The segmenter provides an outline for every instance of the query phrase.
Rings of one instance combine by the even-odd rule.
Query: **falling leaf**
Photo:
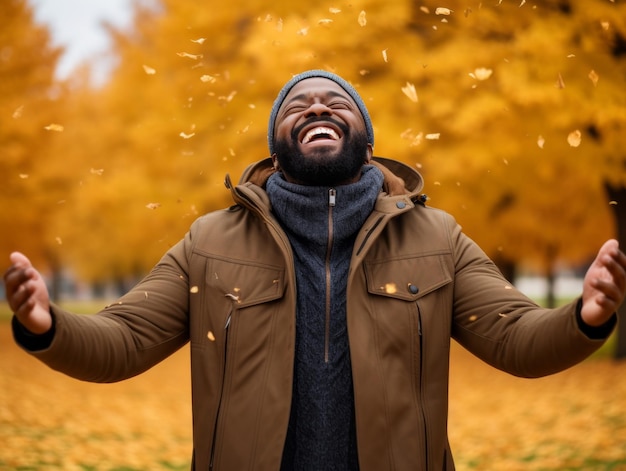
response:
[[[337,14],[341,12],[341,9],[333,7],[330,7],[329,10],[329,12],[333,14]]]
[[[327,26],[333,23],[333,21],[334,20],[325,18],[326,19],[322,19],[318,20],[318,25],[325,26]]]
[[[64,129],[65,128],[61,125],[52,123],[53,124],[47,125],[49,126],[44,127],[45,130],[58,132],[62,132]]]
[[[55,241],[56,241],[58,245],[62,245],[62,243],[63,243],[61,238],[57,236],[55,239]]]
[[[199,290],[198,286],[192,286],[190,289],[190,293],[195,294],[199,292]]]
[[[213,342],[216,340],[215,336],[212,331],[208,331],[207,336],[208,339]]]
[[[365,11],[361,11],[358,18],[358,22],[361,27],[362,27],[366,26],[367,22],[366,16],[366,12]]]
[[[156,70],[155,69],[144,64],[142,67],[143,67],[144,71],[147,75],[152,75],[156,74]]]
[[[19,173],[19,178],[21,179],[25,179],[29,178],[29,175],[27,174],[21,173],[20,175]]]
[[[385,293],[389,294],[393,294],[397,292],[397,287],[395,283],[386,283],[383,289],[384,289]]]
[[[618,202],[613,200],[609,202],[609,205],[618,205]]]
[[[23,113],[24,105],[21,105],[13,112],[12,117],[13,119],[17,119],[21,117]]]
[[[101,176],[103,174],[104,170],[105,169],[99,169],[91,168],[90,171],[91,174],[94,175]]]
[[[588,77],[592,82],[594,86],[598,86],[597,85],[599,79],[599,75],[592,69],[589,73]]]
[[[565,87],[564,81],[562,76],[559,72],[556,86],[556,87],[560,89],[564,89]]]
[[[200,78],[201,81],[207,83],[215,83],[217,79],[213,76],[206,74],[204,76],[203,74]]]
[[[408,82],[407,82],[406,86],[402,87],[402,92],[412,101],[416,103],[418,102],[418,97],[414,85]]]
[[[581,143],[582,134],[579,130],[575,130],[569,134],[567,140],[570,146],[574,147],[578,147]]]
[[[382,54],[384,62],[388,62],[387,49],[384,49],[382,52]]]
[[[478,315],[471,315],[468,320],[471,322],[472,322],[476,321],[478,317],[476,316]]]
[[[206,39],[204,38],[200,38],[195,40],[190,40],[195,43],[202,44],[204,43]]]
[[[425,135],[425,139],[430,140],[438,140],[440,137],[440,133],[430,133]]]
[[[476,68],[474,72],[469,74],[471,77],[477,80],[482,81],[486,80],[491,77],[492,73],[493,73],[492,69],[485,68],[481,67],[482,68]]]
[[[601,24],[601,26],[604,31],[608,31],[609,27],[610,27],[610,23],[607,21],[602,21]]]
[[[175,53],[179,56],[189,58],[195,60],[201,59],[204,56],[201,54],[192,54],[184,52]]]
[[[146,206],[146,208],[154,210],[155,209],[159,208],[162,205],[159,203],[148,203]]]
[[[539,135],[537,140],[537,144],[539,148],[543,149],[544,148],[545,140],[543,136]]]
[[[439,7],[437,9],[436,7],[435,14],[438,15],[449,15],[453,13],[453,10],[447,8]]]
[[[180,132],[179,136],[183,138],[184,139],[188,139],[196,135],[194,134],[196,133],[192,133],[194,132],[188,134],[184,132]]]
[[[297,35],[304,36],[306,36],[308,33],[308,27],[303,27],[305,28],[301,28],[297,33]]]

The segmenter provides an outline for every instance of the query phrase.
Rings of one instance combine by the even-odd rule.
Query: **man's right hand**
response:
[[[50,304],[48,291],[44,280],[41,275],[32,265],[29,259],[19,252],[15,252],[10,255],[11,266],[4,275],[4,279],[6,290],[6,296],[8,303],[18,320],[26,329],[34,334],[42,334],[48,332],[52,325],[52,317],[50,313]]]

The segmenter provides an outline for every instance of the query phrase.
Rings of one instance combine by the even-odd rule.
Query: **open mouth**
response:
[[[299,141],[303,144],[310,144],[308,143],[324,140],[338,141],[341,137],[340,133],[337,130],[325,125],[317,125],[305,131],[303,135]]]

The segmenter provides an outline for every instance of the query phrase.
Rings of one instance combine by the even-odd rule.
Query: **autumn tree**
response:
[[[63,172],[54,162],[50,148],[62,129],[60,111],[62,90],[54,80],[55,67],[61,51],[51,45],[50,34],[46,28],[35,23],[31,8],[25,0],[5,0],[0,5],[0,149],[2,154],[0,160],[0,176],[2,189],[0,193],[0,233],[1,259],[7,263],[9,253],[14,250],[24,250],[35,262],[55,272],[60,269],[56,249],[60,242],[47,230],[62,197],[63,187]]]

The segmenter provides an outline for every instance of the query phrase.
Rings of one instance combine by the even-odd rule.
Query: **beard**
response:
[[[334,186],[344,184],[352,180],[359,175],[362,167],[366,161],[368,146],[367,136],[365,132],[358,132],[354,133],[347,127],[341,123],[330,120],[343,131],[343,144],[339,150],[335,151],[330,147],[318,147],[312,150],[308,155],[304,155],[299,148],[298,135],[303,126],[309,125],[311,120],[293,130],[289,139],[276,139],[275,150],[277,160],[283,173],[301,184],[316,186]],[[326,118],[321,120],[328,122]]]

